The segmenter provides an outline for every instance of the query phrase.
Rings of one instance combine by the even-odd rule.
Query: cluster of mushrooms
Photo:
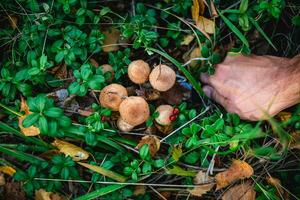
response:
[[[99,99],[102,107],[108,108],[113,111],[117,111],[121,114],[117,121],[117,125],[120,130],[126,132],[131,131],[135,127],[144,123],[149,119],[150,115],[150,111],[149,106],[147,102],[143,97],[139,96],[129,96],[127,91],[125,87],[119,84],[113,83],[108,85],[101,90]],[[163,92],[168,90],[174,86],[176,79],[176,74],[174,70],[168,66],[161,64],[156,66],[151,70],[149,66],[145,61],[141,60],[135,60],[129,64],[128,69],[128,76],[131,81],[136,84],[143,84],[149,81],[152,87],[156,90]],[[170,125],[173,120],[174,122],[179,111],[176,107],[175,109],[170,105],[161,105],[156,108],[156,112],[160,115],[154,120],[160,125],[163,126]],[[102,65],[101,67],[104,72],[110,72],[114,75],[114,72],[110,65]]]

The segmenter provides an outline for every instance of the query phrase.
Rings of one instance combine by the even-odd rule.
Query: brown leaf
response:
[[[209,34],[214,34],[215,30],[215,22],[212,20],[206,18],[202,16],[199,16],[197,22],[196,20],[196,25],[199,29],[204,31]]]
[[[67,65],[65,63],[61,63],[63,64],[60,64],[52,68],[50,72],[52,74],[58,78],[61,79],[66,79],[68,74],[67,71]]]
[[[136,147],[137,149],[141,148],[144,144],[148,144],[149,146],[149,151],[151,156],[153,157],[160,148],[160,141],[156,136],[152,135],[148,135],[143,137],[142,138]]]
[[[213,181],[213,178],[209,176],[205,173],[203,171],[199,171],[195,177],[193,181],[195,185],[196,184],[204,184],[208,182]]]
[[[27,198],[26,199],[25,193],[22,187],[20,182],[8,182],[4,185],[3,198],[3,199],[10,200],[26,200]]]
[[[39,128],[36,127],[32,125],[33,126],[27,127],[28,128],[23,127],[22,123],[26,116],[30,114],[29,108],[26,101],[25,101],[23,97],[21,97],[21,100],[20,111],[24,111],[25,113],[25,115],[18,117],[19,122],[18,124],[21,132],[26,136],[35,136],[40,134],[40,132]]]
[[[164,126],[157,124],[159,123],[154,122],[155,125],[158,130],[164,134],[170,134],[168,133],[172,132],[173,128],[173,125],[172,124],[168,125],[164,125]]]
[[[72,157],[74,161],[86,160],[89,156],[89,153],[81,148],[73,144],[63,141],[64,140],[55,139],[55,141],[51,144],[54,146],[58,148],[60,152],[68,156]]]
[[[103,42],[103,45],[102,50],[105,52],[117,51],[119,49],[118,42],[120,35],[120,33],[118,29],[113,28],[107,31],[104,31],[103,33],[106,37]]]
[[[27,103],[23,97],[21,95],[21,100],[20,109],[21,113],[23,110],[25,113],[26,114],[30,114],[29,107],[27,104]]]
[[[267,180],[267,183],[275,187],[280,196],[282,196],[284,193],[283,186],[282,188],[281,182],[278,178],[270,177],[269,177],[265,180]]]
[[[135,186],[133,194],[135,196],[144,195],[146,192],[146,186],[140,185],[136,185],[138,186]]]
[[[292,140],[290,146],[291,149],[300,149],[300,131],[296,131],[292,133],[291,132]]]
[[[146,89],[147,88],[144,88],[140,89],[136,89],[135,92],[137,95],[138,96],[140,96],[144,98],[144,99],[148,101],[152,101],[156,100],[160,98],[160,92],[152,88]]]
[[[193,60],[192,59],[201,57],[201,51],[199,47],[197,47],[193,49],[189,56],[189,60]],[[195,67],[199,61],[195,60],[194,60],[192,61],[191,61],[189,65],[192,67]]]
[[[161,92],[161,98],[167,103],[171,105],[178,105],[183,101],[189,98],[191,94],[191,91],[180,85],[181,84],[176,83],[172,88],[167,91],[163,92]]]
[[[197,186],[194,186],[196,187],[192,189],[188,189],[188,191],[191,195],[195,196],[200,197],[204,194],[211,190],[215,184],[214,183],[210,183],[210,184],[201,185]]]
[[[63,200],[66,198],[56,193],[50,192],[48,192],[43,189],[38,189],[40,190],[35,191],[35,200]]]
[[[13,176],[16,171],[15,169],[11,167],[6,165],[7,166],[0,166],[0,172],[1,172],[8,175]]]
[[[17,27],[18,18],[14,16],[8,16],[9,21],[12,28],[14,29],[18,28]]]
[[[84,110],[78,109],[78,113],[79,115],[87,117],[91,115],[92,113],[93,115],[93,112],[89,110]]]
[[[252,176],[253,174],[253,169],[249,164],[244,161],[236,160],[234,160],[231,166],[226,171],[218,173],[215,177],[217,185],[216,191],[227,186],[231,183],[237,180],[242,179],[248,178]]]
[[[5,179],[4,174],[0,173],[0,186],[2,186],[6,184],[6,183]]]
[[[255,200],[255,197],[256,193],[254,189],[253,188],[252,184],[248,181],[249,182],[242,183],[238,185],[236,185],[232,187],[223,194],[222,199],[223,200]]]
[[[90,57],[90,62],[93,66],[98,67],[99,67],[99,64],[98,63],[95,59],[91,58]]]

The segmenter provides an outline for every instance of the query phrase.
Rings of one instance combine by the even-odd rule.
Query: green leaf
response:
[[[68,180],[69,178],[70,173],[68,168],[66,167],[64,167],[61,171],[60,175],[62,179]]]
[[[182,155],[182,148],[180,147],[174,147],[172,153],[172,157],[175,161],[179,161],[179,160]]]
[[[56,61],[54,62],[59,63],[63,60],[65,55],[64,56],[64,51],[60,51],[57,55],[56,53],[55,60]]]
[[[35,124],[37,121],[40,115],[37,113],[32,113],[28,115],[27,115],[25,119],[23,120],[22,125],[26,128],[27,128]]]
[[[300,26],[300,16],[298,15],[299,16],[294,16],[292,19],[292,24],[296,26]]]
[[[144,144],[139,150],[139,154],[142,159],[145,160],[149,155],[149,145],[148,144]]]
[[[62,109],[56,107],[52,107],[44,111],[44,113],[47,117],[58,118],[63,115],[63,113]]]
[[[99,14],[101,15],[99,16],[103,16],[109,13],[110,11],[111,13],[111,9],[109,7],[105,7],[103,8],[102,8]]]
[[[37,67],[32,67],[34,68],[30,68],[28,71],[28,74],[32,76],[36,75],[40,73],[40,69]]]
[[[58,124],[63,127],[69,127],[70,126],[72,122],[70,118],[66,116],[61,116],[58,121]]]
[[[46,103],[46,97],[43,95],[39,95],[35,98],[35,102],[37,107],[39,111],[43,111],[44,108]]]
[[[166,171],[167,174],[174,174],[180,176],[194,177],[197,173],[193,171],[184,170],[184,169],[178,166],[172,166],[171,168],[167,168]]]
[[[248,7],[248,0],[242,0],[240,4],[240,6],[239,10],[241,14],[245,13],[247,11]]]
[[[110,185],[94,191],[86,194],[75,199],[76,200],[88,200],[97,199],[97,198],[105,195],[116,191],[126,186],[126,184],[122,185]]]
[[[42,133],[47,134],[48,132],[48,124],[46,118],[44,116],[40,116],[39,119],[39,127]]]
[[[246,38],[238,29],[235,25],[222,14],[222,12],[219,12],[219,16],[220,15],[222,19],[225,23],[235,34],[243,43],[247,48],[249,48],[249,44],[247,39]]]
[[[74,82],[70,84],[68,88],[69,93],[71,94],[75,94],[79,92],[80,86],[78,82]]]

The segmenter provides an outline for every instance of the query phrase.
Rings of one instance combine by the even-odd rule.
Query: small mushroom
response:
[[[124,98],[128,96],[126,88],[119,84],[110,84],[102,89],[99,97],[100,103],[103,107],[112,109],[114,111],[118,111],[119,109],[119,107]]]
[[[136,60],[132,62],[131,62],[128,67],[128,73],[129,79],[133,82],[137,84],[142,84],[146,82],[148,80],[150,72],[150,68],[148,64],[142,60]]]
[[[114,71],[111,65],[107,64],[104,64],[99,67],[102,69],[102,70],[104,74],[108,72],[110,73],[110,76],[108,80],[106,81],[111,82],[113,80],[114,76]]]
[[[124,132],[128,132],[132,130],[132,129],[135,127],[131,125],[126,122],[120,117],[119,117],[117,121],[117,125],[118,129]]]
[[[151,72],[149,78],[150,83],[154,89],[158,90],[159,91],[166,91],[170,89],[175,83],[176,79],[176,74],[174,70],[166,65],[157,65]]]
[[[173,120],[172,121],[173,112],[174,108],[172,106],[168,105],[161,105],[154,111],[157,112],[159,114],[157,118],[155,118],[155,121],[159,124],[164,126],[169,125],[170,125]]]
[[[145,122],[150,116],[150,112],[148,103],[141,97],[133,96],[126,98],[120,105],[119,110],[121,118],[127,123],[133,126],[136,126],[141,124]]]

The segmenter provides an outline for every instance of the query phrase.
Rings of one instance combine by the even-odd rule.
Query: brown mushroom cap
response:
[[[159,91],[166,91],[170,89],[175,83],[176,79],[176,75],[175,71],[166,65],[157,65],[151,72],[149,78],[150,83],[154,89],[158,90]]]
[[[119,84],[110,84],[102,89],[100,95],[99,99],[102,106],[108,108],[112,109],[114,111],[118,111],[120,105],[123,100],[123,98],[128,96],[126,88]]]
[[[135,127],[131,125],[126,122],[120,117],[119,117],[117,121],[117,125],[118,129],[124,132],[128,132],[132,130],[132,129]]]
[[[158,124],[163,125],[167,125],[171,124],[172,120],[171,122],[170,117],[173,113],[174,108],[172,106],[168,105],[159,105],[161,106],[157,107],[156,111],[159,115],[155,120]]]
[[[128,73],[129,79],[133,82],[137,84],[141,84],[146,82],[148,80],[150,72],[150,68],[148,64],[142,60],[136,60],[132,62],[131,62],[128,67]]]
[[[110,72],[111,75],[110,78],[106,81],[111,82],[114,76],[114,71],[111,65],[108,64],[104,64],[99,67],[102,69],[103,73]]]
[[[119,110],[121,118],[127,123],[133,126],[135,126],[139,125],[143,123],[149,118],[150,114],[148,103],[141,97],[132,96],[127,98],[120,104]]]

